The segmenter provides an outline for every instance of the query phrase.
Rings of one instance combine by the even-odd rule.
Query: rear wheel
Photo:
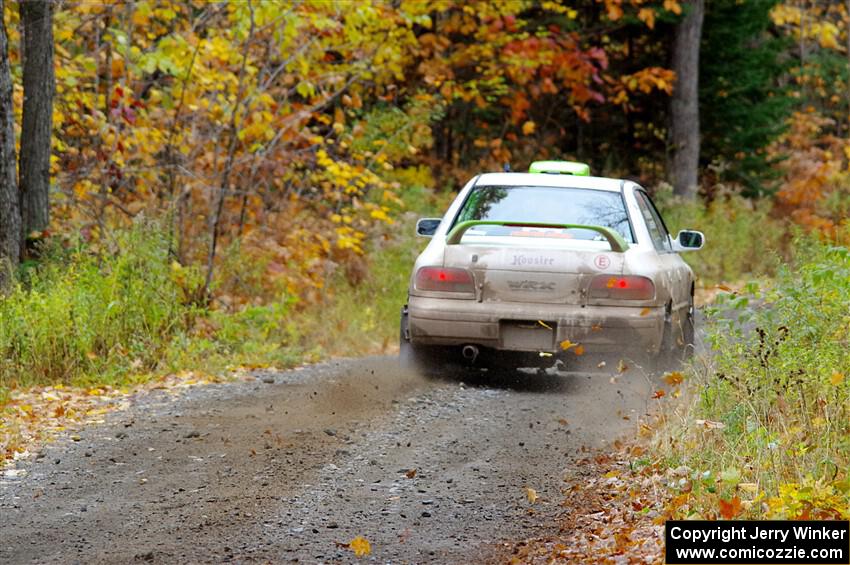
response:
[[[693,295],[691,295],[687,312],[682,322],[683,360],[688,360],[693,356],[695,349],[695,308]]]
[[[653,372],[660,373],[676,368],[681,358],[681,351],[677,344],[677,339],[675,335],[677,332],[672,320],[672,315],[669,311],[665,317],[662,340],[658,353],[650,360],[649,367]]]
[[[678,369],[680,364],[692,357],[694,350],[695,330],[693,297],[691,297],[688,307],[685,313],[679,316],[678,323],[674,323],[670,314],[666,317],[661,347],[651,366],[656,372],[661,372]]]

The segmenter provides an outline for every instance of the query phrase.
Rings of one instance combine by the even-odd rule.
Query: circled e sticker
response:
[[[609,257],[605,255],[597,255],[594,259],[594,264],[598,269],[603,270],[607,269],[610,266],[611,262]]]

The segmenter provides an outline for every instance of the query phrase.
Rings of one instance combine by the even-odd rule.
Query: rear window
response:
[[[486,220],[525,223],[581,224],[614,228],[628,243],[634,243],[631,227],[621,193],[586,189],[530,186],[476,186],[471,190],[460,211],[455,223],[473,220]],[[604,240],[599,233],[588,230],[547,230],[549,237],[564,237],[589,240]],[[496,236],[519,235],[515,227],[489,226],[476,226],[469,234]]]

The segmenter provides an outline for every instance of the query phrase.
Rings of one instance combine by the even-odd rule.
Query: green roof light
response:
[[[533,173],[566,174],[580,176],[590,176],[590,170],[589,165],[583,163],[567,161],[535,161],[530,165],[529,172]]]

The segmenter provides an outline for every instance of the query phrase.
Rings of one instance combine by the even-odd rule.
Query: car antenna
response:
[[[505,172],[512,172],[511,169],[510,163],[505,163],[503,166],[504,173]]]

